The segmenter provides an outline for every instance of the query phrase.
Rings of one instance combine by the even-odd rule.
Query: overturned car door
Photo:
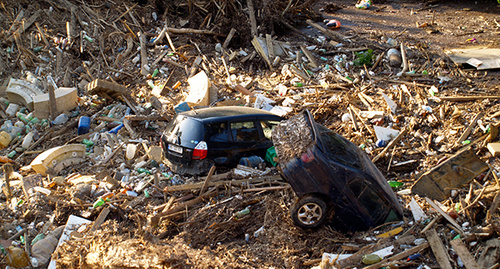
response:
[[[381,173],[365,154],[353,143],[323,126],[315,123],[310,113],[307,110],[281,123],[273,131],[273,141],[279,161],[278,167],[282,175],[290,184],[298,197],[296,202],[291,209],[291,216],[295,224],[303,228],[314,228],[319,226],[329,219],[332,225],[339,229],[355,231],[368,229],[389,221],[397,220],[402,218],[402,209],[394,193]]]

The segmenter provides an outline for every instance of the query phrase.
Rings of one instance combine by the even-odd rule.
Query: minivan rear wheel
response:
[[[321,226],[325,222],[327,214],[327,206],[324,200],[316,196],[305,196],[298,199],[292,207],[290,213],[291,211],[291,217],[294,223],[298,226],[302,228],[307,229],[315,228]]]

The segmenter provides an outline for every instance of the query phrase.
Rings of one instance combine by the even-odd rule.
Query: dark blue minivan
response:
[[[402,209],[395,194],[382,174],[364,152],[353,143],[338,134],[315,122],[311,114],[306,110],[286,121],[281,122],[274,130],[272,136],[279,162],[278,168],[281,174],[299,197],[290,210],[292,219],[297,226],[304,228],[315,228],[330,220],[332,225],[341,230],[359,231],[375,227],[383,223],[402,219]]]

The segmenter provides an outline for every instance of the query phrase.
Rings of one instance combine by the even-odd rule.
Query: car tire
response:
[[[292,221],[298,226],[302,228],[307,229],[316,228],[320,226],[325,222],[327,215],[328,208],[324,200],[316,196],[303,196],[297,200],[290,210]]]

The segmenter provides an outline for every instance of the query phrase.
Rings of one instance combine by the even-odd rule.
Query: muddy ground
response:
[[[2,32],[0,59],[0,85],[7,85],[9,77],[25,78],[28,70],[43,79],[50,73],[59,86],[77,87],[81,103],[77,110],[80,115],[108,115],[111,107],[119,105],[130,106],[120,99],[88,95],[85,85],[97,77],[126,86],[134,106],[142,108],[133,116],[156,117],[148,120],[131,120],[133,129],[150,145],[158,145],[162,130],[175,114],[173,107],[184,99],[187,86],[186,70],[192,66],[196,56],[203,56],[203,66],[216,90],[216,103],[233,102],[244,106],[246,97],[227,82],[226,63],[237,82],[276,101],[281,106],[287,96],[295,100],[287,117],[293,116],[305,108],[309,109],[317,121],[363,147],[372,160],[384,150],[374,145],[377,139],[370,130],[373,125],[410,130],[400,143],[375,163],[388,180],[405,183],[397,191],[411,187],[420,174],[468,145],[456,142],[477,113],[484,112],[479,126],[497,125],[499,107],[498,94],[500,73],[496,70],[479,71],[455,65],[444,53],[446,49],[477,46],[497,47],[500,39],[499,6],[495,1],[375,1],[368,10],[357,9],[354,1],[317,1],[291,2],[291,7],[285,12],[288,1],[254,1],[257,12],[258,33],[271,35],[274,40],[288,42],[291,51],[300,50],[299,46],[316,46],[312,51],[321,68],[311,68],[306,64],[301,70],[312,70],[311,81],[301,80],[307,87],[296,87],[296,76],[283,71],[284,65],[308,62],[305,58],[284,57],[272,70],[259,55],[244,60],[246,56],[240,55],[230,62],[229,54],[243,50],[250,54],[254,51],[246,1],[181,1],[177,4],[166,1],[98,1],[90,2],[56,0],[52,1],[0,1],[0,28]],[[114,189],[115,196],[107,205],[107,219],[95,230],[85,227],[71,240],[59,247],[52,256],[60,268],[309,268],[320,264],[323,253],[355,253],[364,246],[392,244],[396,254],[414,245],[412,239],[425,238],[420,232],[437,214],[419,195],[399,195],[400,203],[406,208],[412,197],[417,200],[429,217],[422,223],[415,222],[409,208],[405,209],[405,223],[393,223],[362,232],[340,232],[328,225],[312,230],[303,230],[294,225],[288,211],[296,198],[292,189],[282,180],[222,185],[208,188],[204,198],[188,206],[181,201],[202,195],[199,189],[171,192],[163,191],[173,183],[159,172],[160,188],[148,187],[150,196],[129,197],[122,191],[129,186]],[[14,196],[26,201],[16,207],[1,194],[2,245],[6,247],[19,238],[11,239],[18,227],[25,229],[27,239],[65,224],[70,215],[78,215],[94,222],[105,207],[91,207],[96,197],[78,194],[81,190],[67,182],[52,188],[49,197],[39,193],[29,199],[24,198],[20,186],[14,187]],[[464,240],[476,260],[480,258],[488,240],[498,238],[500,224],[497,213],[488,219],[487,212],[498,190],[498,182],[492,174],[500,171],[500,162],[485,148],[483,129],[475,126],[468,139],[474,152],[493,169],[462,188],[457,188],[458,195],[440,202],[451,208],[458,204],[470,208],[456,219],[467,232]],[[26,166],[40,153],[49,148],[84,140],[76,132],[77,116],[64,125],[37,126],[41,143],[14,157],[13,170],[26,177],[35,173]],[[382,55],[391,47],[386,41],[391,38],[404,43],[411,75],[396,76],[402,67],[392,67],[384,60],[370,71],[371,65],[354,67],[346,72],[335,72],[336,56],[345,55],[345,61],[353,61],[358,50],[372,49],[375,56]],[[211,34],[170,33],[176,52],[171,59],[182,67],[162,60],[162,46],[168,47],[167,39],[157,46],[148,46],[149,63],[161,59],[148,75],[141,74],[141,66],[132,61],[139,53],[140,40],[133,33],[142,32],[149,38],[157,37],[165,20],[174,28],[205,29]],[[57,175],[68,179],[76,174],[95,176],[98,182],[123,170],[121,165],[133,170],[135,160],[125,160],[125,150],[117,150],[117,155],[104,165],[91,156],[85,163],[68,167]],[[9,40],[11,24],[22,9],[26,18],[38,10],[44,11],[37,21],[49,40],[45,45],[34,26],[23,33],[21,39]],[[76,7],[77,23],[94,41],[77,37],[72,47],[57,54],[62,45],[53,41],[66,36],[66,21],[71,21],[71,9]],[[325,18],[339,20],[343,26],[333,31],[348,38],[321,43],[323,35],[305,22],[310,19],[322,26]],[[434,252],[428,247],[417,260],[402,260],[395,268],[441,267]],[[453,267],[458,267],[457,255],[447,243],[457,234],[442,218],[435,225],[445,246]],[[351,121],[341,120],[350,107],[356,111],[385,111],[383,120],[362,120],[356,129]],[[439,96],[497,96],[490,99],[475,99],[465,102],[434,100],[427,92],[433,85],[439,89]],[[181,200],[171,208],[180,208],[155,225],[151,221],[172,197]],[[215,44],[224,42],[232,26],[238,31],[227,47],[226,62],[222,62]],[[395,237],[379,240],[374,236],[397,227],[403,227],[399,242]],[[379,91],[386,93],[399,104],[398,112],[390,114]],[[153,97],[148,80],[165,87],[161,94]],[[342,268],[363,268],[359,259],[346,264]],[[183,177],[182,184],[202,182],[203,178]],[[280,96],[276,87],[279,83],[288,87],[288,94]],[[169,170],[149,162],[146,168],[161,172]],[[246,208],[251,212],[247,215],[235,219],[236,213]],[[122,142],[130,141],[129,133],[124,132],[119,135]],[[321,79],[331,86],[318,91]],[[401,85],[407,85],[412,97],[407,96]],[[5,156],[15,148],[5,148],[0,152]],[[154,68],[161,69],[157,77],[151,78]],[[0,266],[6,266],[6,256],[2,255]],[[44,177],[44,187],[54,178]],[[127,39],[134,44],[128,52]],[[137,156],[146,155],[140,147]],[[433,112],[423,109],[423,105],[431,107]],[[34,53],[34,47],[42,47],[41,51]],[[496,134],[489,142],[499,140]],[[88,183],[98,189],[99,183]]]

